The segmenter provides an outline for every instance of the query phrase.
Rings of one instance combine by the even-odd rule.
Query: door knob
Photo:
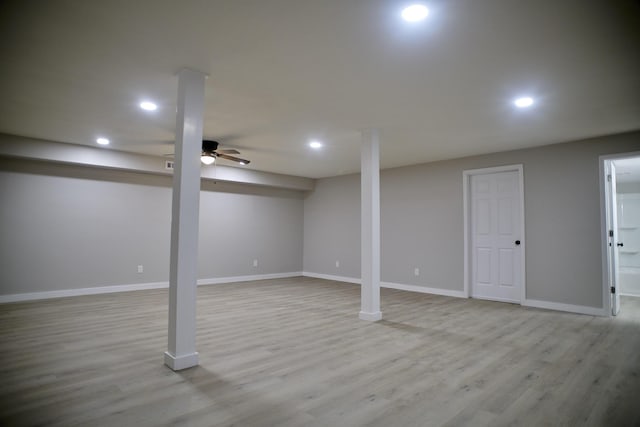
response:
[[[620,242],[618,243],[617,244],[618,247],[622,247],[625,245],[621,242]]]
[[[519,246],[521,243],[521,241],[520,240],[516,240],[515,242],[516,243],[514,244]]]

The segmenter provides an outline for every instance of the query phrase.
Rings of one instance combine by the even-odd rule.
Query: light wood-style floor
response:
[[[640,298],[624,298],[621,317],[612,319],[525,308],[509,304],[451,298],[382,289],[383,321],[372,323],[359,320],[359,286],[308,278],[289,279],[200,287],[198,303],[198,344],[201,366],[176,373],[163,366],[167,324],[167,293],[165,289],[0,305],[0,426],[162,426],[475,426],[523,425],[528,426],[636,426],[640,424]]]

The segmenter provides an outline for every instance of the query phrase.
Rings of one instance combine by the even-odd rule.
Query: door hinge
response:
[[[614,294],[616,293],[616,289],[613,285],[610,289],[611,293]]]
[[[609,230],[609,237],[614,237],[614,232],[613,230]]]

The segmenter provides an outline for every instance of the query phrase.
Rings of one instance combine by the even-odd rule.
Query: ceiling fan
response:
[[[220,145],[219,142],[212,140],[203,140],[202,145],[201,162],[206,165],[210,165],[214,163],[217,158],[221,158],[235,162],[241,165],[247,165],[251,162],[246,159],[239,158],[231,155],[234,154],[240,154],[240,152],[234,149],[217,149]],[[173,157],[173,154],[167,154],[166,156]]]
[[[224,159],[228,160],[233,161],[242,165],[246,165],[251,162],[248,160],[232,156],[231,154],[240,154],[240,152],[234,149],[218,149],[219,145],[218,141],[208,140],[202,140],[202,151],[201,160],[203,164],[208,165],[213,164],[218,157]]]

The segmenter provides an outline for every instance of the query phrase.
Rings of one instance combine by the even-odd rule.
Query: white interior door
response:
[[[615,166],[612,161],[607,161],[605,165],[606,181],[606,189],[607,215],[606,213],[608,240],[608,261],[609,269],[608,274],[611,293],[611,305],[612,315],[618,315],[620,308],[619,269],[618,235],[617,216],[616,183]]]
[[[471,296],[477,298],[520,303],[522,292],[522,240],[524,233],[521,229],[520,178],[518,171],[508,171],[495,173],[471,175],[471,197]]]

